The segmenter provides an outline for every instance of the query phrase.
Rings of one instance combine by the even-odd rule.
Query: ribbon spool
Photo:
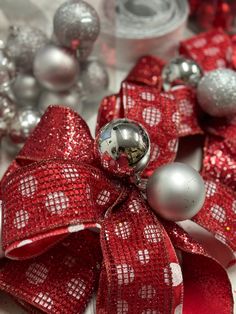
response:
[[[100,52],[108,65],[122,69],[129,67],[140,57],[147,54],[155,54],[166,59],[173,57],[176,48],[182,36],[189,11],[187,0],[152,0],[148,1],[140,0],[127,0],[117,1],[114,3],[109,0],[103,0],[102,12],[100,12],[102,24],[100,42]]]

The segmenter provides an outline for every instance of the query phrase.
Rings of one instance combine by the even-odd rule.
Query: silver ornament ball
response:
[[[92,44],[97,38],[100,31],[100,23],[98,15],[95,9],[89,4],[82,0],[72,0],[64,3],[59,7],[55,13],[53,21],[54,33],[61,44],[67,47],[76,49],[81,46],[82,47],[85,45]]]
[[[15,116],[16,114],[16,106],[15,104],[7,95],[0,93],[0,137],[7,134],[8,129],[11,122]]]
[[[228,69],[219,69],[206,73],[199,83],[197,90],[197,96],[199,104],[203,110],[211,116],[220,117],[228,116],[236,114],[236,72],[232,70]]]
[[[15,26],[10,27],[8,36],[6,44],[6,49],[15,62],[17,69],[23,72],[31,72],[32,70],[34,57],[36,53],[39,49],[47,44],[48,40],[45,34],[40,30],[34,27],[27,25],[15,27]]]
[[[7,53],[4,49],[0,49],[0,90],[3,90],[12,84],[16,77],[16,69],[15,64],[11,57]]]
[[[104,91],[106,91],[108,87],[109,83],[109,79],[107,71],[105,67],[102,63],[95,59],[91,59],[84,63],[81,67],[81,74],[80,79],[82,83],[83,88],[86,94],[86,98],[89,100],[97,99],[99,96],[104,94]]]
[[[196,87],[201,78],[203,74],[203,73],[199,65],[194,61],[193,60],[182,57],[177,57],[173,59],[168,63],[166,65],[163,69],[162,74],[163,83],[163,87],[165,91],[169,91],[173,86],[178,85],[184,85],[186,84],[191,86]]]
[[[34,109],[28,108],[22,108],[22,109],[18,111],[15,117],[12,121],[10,125],[8,135],[10,139],[11,139],[13,143],[18,144],[24,143],[34,129],[38,123],[40,119],[40,115],[39,112]]]
[[[62,48],[53,45],[49,45],[39,50],[35,57],[34,64],[34,74],[36,78],[42,86],[50,90],[55,91],[64,91],[70,89],[76,82],[78,78],[79,72],[79,66],[78,62],[73,55],[66,50]]]
[[[50,91],[44,91],[41,95],[39,101],[39,109],[41,113],[44,113],[48,107],[49,106],[54,104],[67,106],[75,110],[76,112],[81,113],[83,108],[82,99],[81,100],[81,95],[78,89],[74,88],[70,90],[65,92],[58,92],[58,93]]]
[[[149,137],[145,129],[139,123],[125,119],[118,119],[110,122],[102,128],[96,138],[95,145],[96,154],[99,156],[102,166],[110,172],[119,176],[127,176],[132,175],[141,171],[147,166],[150,156],[150,142]]]
[[[32,75],[20,73],[17,77],[15,81],[12,86],[12,90],[18,102],[22,104],[25,104],[25,102],[32,102],[36,101],[39,96],[41,89],[41,88],[37,81]]]
[[[203,179],[197,171],[188,165],[181,163],[175,162],[173,163],[162,166],[155,171],[149,179],[147,185],[147,198],[148,202],[154,211],[162,217],[171,221],[180,221],[192,218],[203,206],[205,199],[205,188]]]

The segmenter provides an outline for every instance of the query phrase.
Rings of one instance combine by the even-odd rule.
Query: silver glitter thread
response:
[[[54,16],[53,24],[54,26],[54,33],[61,44],[67,47],[72,48],[83,47],[92,44],[97,38],[100,31],[100,23],[98,15],[95,9],[89,4],[81,0],[71,0],[73,1],[68,1],[61,5],[57,10]]]
[[[218,117],[228,116],[236,114],[236,74],[233,70],[227,69],[218,69],[205,74],[201,80],[198,86],[197,91],[198,102],[203,110],[210,115]]]
[[[33,60],[35,55],[38,50],[48,42],[46,35],[40,30],[34,27],[29,26],[25,24],[24,26],[14,27],[10,27],[8,36],[6,44],[6,50],[13,59],[16,65],[17,69],[23,72],[31,72],[33,64]]]

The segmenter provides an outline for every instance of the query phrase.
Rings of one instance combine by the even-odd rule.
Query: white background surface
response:
[[[51,31],[51,19],[52,13],[58,5],[65,0],[47,1],[49,0],[17,0],[0,0],[0,34],[4,34],[11,20],[17,22],[28,21],[36,25],[45,25],[45,26],[49,35]],[[225,265],[232,259],[232,254],[227,250],[225,246],[203,229],[192,223],[185,222],[181,225],[189,232],[207,248],[209,253],[220,261]],[[3,294],[0,294],[0,314],[21,314],[25,312],[20,308],[7,296]],[[88,123],[93,135],[94,133],[96,119],[96,115],[98,104],[90,104],[92,105],[85,107],[83,115]],[[109,69],[111,82],[110,89],[112,91],[118,91],[121,80],[125,77],[126,72],[116,71]],[[193,148],[192,154],[186,157],[184,161],[198,168],[201,162],[201,149],[197,148]],[[10,162],[10,158],[2,148],[0,151],[0,176],[2,175]],[[236,266],[233,266],[228,272],[233,285],[233,292],[235,298],[236,296]],[[95,299],[90,304],[87,310],[87,314],[95,313]],[[99,1],[91,0],[94,4],[98,5]],[[27,11],[21,8],[27,6]]]

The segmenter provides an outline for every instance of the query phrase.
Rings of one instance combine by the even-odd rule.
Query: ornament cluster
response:
[[[0,50],[0,135],[8,152],[15,152],[21,148],[27,138],[34,128],[49,105],[54,104],[61,104],[68,106],[81,113],[83,105],[100,99],[108,86],[108,74],[102,63],[94,57],[90,56],[95,42],[100,32],[100,22],[98,14],[92,6],[83,0],[71,0],[62,4],[56,11],[53,18],[53,34],[50,40],[43,31],[29,25],[11,26],[5,40],[1,41]]]

